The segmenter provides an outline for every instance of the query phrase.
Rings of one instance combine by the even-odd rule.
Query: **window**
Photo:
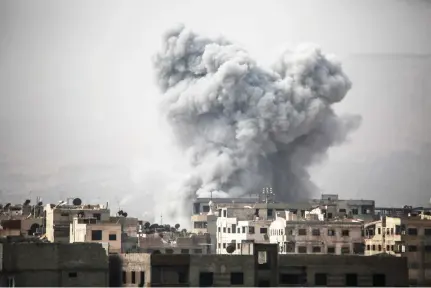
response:
[[[342,236],[347,237],[345,236],[349,236],[349,230],[342,230]]]
[[[76,278],[77,276],[77,272],[69,272],[68,274],[69,278]]]
[[[236,224],[232,224],[232,233],[236,233]]]
[[[395,228],[395,235],[400,235],[401,233],[401,226],[400,225],[396,225]]]
[[[417,229],[418,228],[408,228],[408,235],[416,236],[418,234]]]
[[[181,249],[181,254],[189,254],[189,249]],[[218,248],[220,248],[220,243],[218,243]]]
[[[241,247],[241,243],[237,243],[237,249],[240,249]]]
[[[173,254],[174,253],[173,249],[165,249],[165,254]]]
[[[352,209],[352,214],[354,215],[358,215],[358,209]]]
[[[237,229],[237,233],[241,233],[241,228],[238,227]]]
[[[378,235],[382,234],[381,233],[381,228],[379,226],[378,231]]]
[[[202,254],[202,249],[195,249],[193,250],[195,254]]]
[[[326,218],[331,219],[333,218],[333,217],[332,213],[328,213],[328,217]]]
[[[382,245],[378,245],[378,251],[382,251]]]
[[[370,245],[366,245],[367,251],[371,250],[370,249]]]
[[[335,247],[327,247],[327,253],[330,254],[334,254],[335,252]]]
[[[109,234],[109,241],[116,241],[117,239],[117,235],[115,234]]]
[[[417,252],[418,250],[417,246],[413,245],[409,245],[408,248],[408,252]]]
[[[345,286],[348,287],[353,287],[358,286],[358,279],[357,274],[346,274],[345,282]]]
[[[93,218],[96,218],[99,222],[101,219],[101,214],[99,213],[93,213]]]
[[[318,286],[327,286],[327,274],[321,273],[316,273],[315,276],[315,285]]]
[[[328,229],[328,236],[335,236],[335,230],[332,229]]]
[[[306,230],[307,229],[299,229],[298,231],[298,235],[301,236],[307,235]]]
[[[267,234],[267,228],[260,228],[260,234]]]
[[[144,287],[145,285],[145,271],[140,271],[140,284],[137,286],[141,287]]]
[[[390,245],[386,245],[386,251],[390,251]]]
[[[223,233],[226,233],[226,227],[223,227]]]
[[[202,208],[202,212],[206,213],[210,211],[210,207],[208,205],[204,205]]]
[[[123,284],[126,284],[127,282],[127,276],[126,271],[122,271],[122,280]]]
[[[199,286],[202,287],[211,287],[213,284],[213,273],[211,272],[200,272],[199,279]]]
[[[230,278],[230,284],[233,285],[243,285],[244,283],[244,276],[243,272],[232,272]]]
[[[246,233],[245,230],[246,230],[245,227],[242,227],[242,233]]]
[[[273,215],[273,209],[268,209],[267,212],[267,217],[272,217]]]
[[[394,251],[394,245],[391,245],[391,251]]]
[[[255,227],[251,226],[250,228],[249,226],[249,234],[254,234],[255,232]]]
[[[429,228],[425,228],[424,231],[424,235],[427,236],[431,236],[431,229]]]
[[[390,234],[393,235],[394,233],[394,228],[391,228],[390,230]]]
[[[98,241],[102,240],[102,230],[92,230],[92,235],[91,240],[94,241]]]
[[[350,254],[350,247],[342,247],[341,250],[341,254]]]
[[[386,286],[385,275],[383,274],[374,274],[373,277],[373,285],[371,286],[378,287],[382,287]]]
[[[226,248],[226,243],[223,243],[223,248]]]
[[[307,253],[307,247],[305,246],[298,246],[298,253]]]
[[[221,232],[221,227],[218,227],[218,232]]]
[[[136,275],[135,271],[132,271],[131,274],[131,283],[134,284],[136,283]]]
[[[228,229],[227,233],[231,233],[231,228],[228,228]]]
[[[376,250],[376,246],[373,244],[372,246],[372,250],[375,251]]]
[[[227,217],[227,210],[223,210],[223,217]]]
[[[61,213],[61,216],[64,217],[68,217],[69,215],[69,213]]]
[[[320,230],[318,229],[312,229],[312,235],[315,236],[320,236]]]
[[[305,284],[306,282],[304,275],[298,274],[284,274],[284,273],[279,275],[279,282],[280,284],[289,285],[298,285]]]
[[[339,209],[339,213],[346,213],[346,209]]]
[[[315,253],[320,253],[321,251],[321,247],[317,246],[313,246],[315,247],[312,247],[312,252]]]

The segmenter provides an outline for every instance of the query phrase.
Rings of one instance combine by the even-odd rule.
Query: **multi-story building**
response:
[[[83,205],[80,199],[76,198],[73,203],[61,202],[57,205],[49,204],[45,206],[46,238],[51,242],[55,242],[70,243],[70,225],[75,217],[88,219],[92,218],[100,222],[110,222],[110,210],[105,205]]]
[[[109,265],[107,253],[100,244],[92,243],[42,243],[37,238],[27,239],[23,237],[7,237],[0,240],[0,287],[109,287]]]
[[[423,214],[418,215],[408,215],[400,218],[383,216],[381,220],[370,223],[365,227],[366,239],[366,255],[374,255],[378,253],[387,253],[408,258],[408,268],[410,285],[431,286],[431,223],[430,216]]]
[[[342,255],[335,257],[331,255],[278,255],[278,248],[276,244],[252,244],[253,255],[178,255],[131,253],[111,257],[121,257],[119,261],[111,261],[117,265],[111,265],[111,279],[118,280],[109,286],[140,287],[146,286],[167,287],[184,286],[193,287],[226,287],[235,286],[239,287],[318,286],[377,286],[382,287],[407,286],[408,282],[407,269],[407,262],[405,258],[393,257]]]
[[[70,243],[81,242],[87,242],[100,243],[104,246],[108,253],[122,253],[122,230],[121,224],[116,222],[105,222],[99,221],[94,218],[81,218],[75,217],[72,222],[70,226]]]
[[[174,237],[170,238],[167,234],[161,238],[159,234],[151,234],[139,238],[139,249],[132,252],[149,253],[174,254],[211,254],[211,240],[209,234],[201,235],[192,235],[189,237]]]
[[[329,220],[324,220],[324,216],[319,208],[313,211],[307,212],[303,216],[287,211],[278,213],[276,219],[271,224],[269,228],[269,236],[270,242],[278,244],[280,254],[334,254],[338,255],[357,254],[363,254],[363,241],[362,232],[363,222],[345,218]]]

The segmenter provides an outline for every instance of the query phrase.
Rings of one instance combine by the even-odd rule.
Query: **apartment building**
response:
[[[87,219],[92,218],[100,222],[109,222],[110,218],[110,210],[105,205],[82,205],[80,198],[75,198],[72,203],[61,201],[58,205],[49,204],[45,206],[46,238],[51,242],[55,242],[70,243],[70,225],[75,217],[83,218]]]
[[[115,283],[111,283],[112,286],[136,287],[179,287],[226,287],[235,286],[239,287],[318,286],[374,286],[383,287],[404,286],[408,285],[407,264],[406,258],[394,257],[342,255],[335,257],[331,255],[278,255],[278,248],[276,244],[253,244],[253,255],[183,255],[161,254],[145,254],[139,253],[118,255],[121,259],[111,266],[110,272]]]
[[[169,235],[162,235],[163,237],[157,234],[153,234],[149,235],[144,235],[147,237],[139,237],[139,248],[137,251],[141,253],[150,253],[173,254],[211,254],[211,239],[209,234],[201,235],[192,235],[189,237],[169,237]]]
[[[408,269],[410,285],[427,286],[431,286],[431,221],[428,215],[421,213],[422,214],[409,215],[400,218],[383,216],[381,220],[366,225],[365,229],[366,237],[365,241],[366,245],[366,255],[373,255],[380,253],[392,254],[396,256],[402,256],[408,258]]]
[[[324,220],[324,216],[319,208],[313,211],[307,212],[302,216],[289,211],[279,212],[276,219],[271,224],[268,230],[270,243],[278,244],[279,254],[331,254],[338,255],[363,254],[363,241],[362,232],[363,222],[345,218],[340,219]]]
[[[93,217],[87,218],[75,217],[72,222],[70,226],[70,243],[83,242],[101,243],[108,253],[122,253],[122,237],[121,239],[122,229],[121,224],[116,222],[105,222],[99,221]]]

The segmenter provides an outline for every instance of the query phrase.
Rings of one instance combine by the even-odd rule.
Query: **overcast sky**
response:
[[[229,1],[172,1],[38,1],[2,0],[0,4],[0,157],[4,164],[1,172],[8,186],[1,189],[17,194],[21,189],[24,194],[31,189],[48,190],[62,185],[58,170],[62,167],[79,167],[91,174],[98,170],[116,184],[108,192],[90,186],[84,197],[91,199],[119,198],[128,195],[130,209],[142,209],[132,199],[163,188],[171,182],[175,170],[180,170],[182,159],[170,143],[170,133],[159,118],[157,103],[161,97],[154,83],[151,58],[161,43],[161,34],[175,23],[182,22],[198,32],[214,35],[221,34],[242,45],[264,64],[272,62],[281,47],[296,45],[303,42],[317,42],[326,52],[337,54],[343,62],[345,70],[353,82],[353,87],[345,100],[336,107],[338,113],[360,114],[363,118],[362,126],[345,145],[331,149],[328,160],[312,170],[313,177],[324,193],[339,193],[341,197],[375,198],[381,203],[389,197],[392,205],[399,205],[413,194],[417,202],[431,198],[430,190],[420,181],[429,181],[426,173],[411,175],[401,171],[395,179],[392,173],[381,174],[370,172],[370,167],[385,167],[402,166],[402,162],[389,159],[407,151],[420,156],[413,159],[413,167],[431,167],[430,157],[420,157],[425,143],[431,142],[430,122],[431,94],[431,5],[428,1],[372,0]],[[13,170],[29,174],[46,174],[47,179],[30,181],[24,186],[13,186],[8,175]],[[397,180],[406,185],[402,190],[394,192],[393,187],[399,187]],[[122,167],[121,173],[105,167]],[[93,182],[100,182],[96,176],[89,176]],[[119,194],[116,186],[124,186]]]

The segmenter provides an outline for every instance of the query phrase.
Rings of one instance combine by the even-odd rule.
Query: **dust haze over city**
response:
[[[102,203],[109,201],[112,210],[120,208],[150,221],[169,216],[167,209],[182,209],[178,199],[183,197],[180,190],[197,169],[190,164],[190,154],[185,153],[184,142],[178,141],[178,127],[169,122],[169,107],[165,101],[179,92],[166,92],[166,84],[160,84],[161,75],[166,75],[155,56],[162,51],[163,36],[181,23],[199,36],[199,40],[220,37],[240,47],[241,63],[255,63],[262,71],[246,73],[265,78],[266,91],[275,91],[272,66],[287,46],[294,51],[301,43],[316,43],[325,55],[335,54],[341,63],[343,72],[352,84],[351,88],[344,82],[339,101],[347,93],[344,99],[331,106],[341,124],[344,115],[351,115],[352,126],[336,141],[329,141],[317,158],[304,165],[314,189],[304,189],[312,196],[322,192],[337,194],[344,198],[370,198],[387,205],[413,205],[429,201],[431,182],[427,172],[431,167],[431,136],[427,125],[430,120],[431,31],[431,3],[427,1],[317,1],[230,1],[160,1],[149,3],[142,1],[92,1],[55,2],[51,1],[1,1],[0,7],[0,177],[2,201],[20,201],[24,198],[40,196],[46,201],[56,202],[67,197],[79,197],[87,201]],[[223,188],[222,181],[214,185],[214,175],[206,175],[207,188],[202,195],[208,195],[209,190]],[[209,90],[212,82],[189,88],[189,94]],[[226,57],[228,50],[215,51],[212,60]],[[229,187],[240,187],[249,181],[238,180]],[[251,161],[257,157],[252,156],[241,159]],[[229,194],[245,192],[233,189]]]

